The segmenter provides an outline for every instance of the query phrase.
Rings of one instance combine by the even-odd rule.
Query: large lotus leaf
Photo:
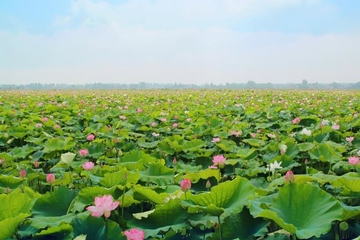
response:
[[[105,148],[103,144],[101,143],[93,143],[92,145],[88,147],[89,155],[95,158],[97,158],[103,155],[104,155],[105,151]]]
[[[89,187],[81,189],[81,190],[73,201],[71,210],[73,211],[77,211],[82,212],[86,206],[91,204],[93,203],[96,196],[108,195],[112,195],[114,192],[115,188],[110,188],[110,189],[98,186],[92,186],[94,187]]]
[[[331,163],[336,162],[342,160],[342,156],[340,152],[336,151],[329,143],[319,143],[313,148],[309,151],[308,151],[311,158],[321,160],[319,161],[325,162],[329,162]]]
[[[156,205],[155,210],[151,213],[147,215],[146,214],[147,218],[142,218],[141,220],[135,219],[128,223],[129,228],[137,228],[145,230],[145,238],[150,236],[154,237],[158,234],[163,234],[167,232],[171,229],[176,232],[180,230],[184,230],[189,226],[188,221],[188,214],[186,210],[184,210],[180,203],[180,199],[176,198],[177,199],[172,199],[164,205]]]
[[[70,236],[72,233],[73,229],[71,225],[66,223],[59,226],[54,226],[47,229],[43,230],[39,233],[37,233],[35,234],[35,238],[46,239],[50,238],[54,240],[70,240],[73,238]]]
[[[231,214],[225,218],[221,226],[223,239],[250,239],[255,236],[264,236],[267,231],[267,226],[269,222],[261,218],[253,218],[246,207],[242,212],[238,214]],[[217,228],[216,231],[212,237],[212,239],[220,239],[219,228]]]
[[[47,193],[39,198],[38,198],[33,207],[33,214],[35,217],[38,216],[61,216],[67,214],[70,205],[72,201],[76,196],[76,192],[71,190],[64,186],[60,186],[57,190],[53,192]]]
[[[76,143],[74,142],[72,138],[68,138],[62,139],[58,138],[55,138],[48,140],[45,144],[43,151],[43,152],[48,153],[56,151],[68,150],[73,147],[74,147]]]
[[[342,206],[343,210],[342,220],[345,221],[352,218],[356,217],[360,215],[360,206],[349,206],[345,204],[342,202],[340,202],[341,206]]]
[[[230,140],[223,140],[215,145],[217,145],[217,146],[226,152],[237,152],[239,148],[237,146],[235,142]]]
[[[220,170],[218,169],[214,169],[206,168],[208,169],[192,172],[191,172],[187,174],[180,178],[184,179],[188,179],[192,181],[192,182],[196,182],[200,180],[201,179],[209,179],[210,177],[214,177],[218,180],[216,181],[220,181]]]
[[[145,170],[140,172],[140,177],[141,181],[154,183],[160,186],[163,185],[172,184],[174,180],[174,170],[163,165],[163,164],[159,162],[157,163],[153,163],[149,165],[148,169]]]
[[[251,138],[252,139],[247,139],[241,140],[246,143],[247,143],[252,146],[257,147],[259,147],[265,145],[266,142],[262,140]]]
[[[100,184],[104,186],[105,187],[110,188],[117,185],[121,185],[122,186],[118,186],[122,191],[123,187],[125,187],[130,188],[132,184],[136,184],[140,178],[140,174],[138,173],[131,172],[125,169],[124,170],[117,172],[110,173],[106,173],[102,179],[100,180]]]
[[[141,150],[134,150],[124,154],[124,156],[120,159],[120,163],[132,162],[136,162],[140,160],[145,160],[143,161],[147,163],[154,162],[158,161],[159,160],[155,158]]]
[[[157,146],[159,142],[159,141],[146,142],[144,139],[139,139],[137,142],[137,143],[140,147],[147,148],[153,148],[157,147]]]
[[[185,144],[183,146],[184,151],[195,151],[206,145],[207,144],[203,141],[199,139],[193,139],[193,140],[185,142]]]
[[[169,195],[167,194],[160,194],[153,190],[152,189],[141,186],[134,186],[134,198],[138,200],[144,200],[153,202],[159,204],[161,204],[165,203],[165,198]]]
[[[292,234],[296,234],[297,238],[309,238],[313,236],[319,237],[321,234],[325,234],[330,230],[332,221],[341,220],[342,213],[342,209],[340,205],[333,196],[322,190],[319,187],[307,184],[288,184],[281,188],[278,194],[274,199],[272,204],[268,207],[263,206],[264,210],[254,217],[262,217],[274,220],[279,226]]]
[[[25,180],[22,178],[15,177],[11,175],[8,176],[4,175],[0,175],[0,187],[4,187],[4,188],[8,187],[12,189],[16,188],[22,184]]]
[[[249,197],[254,196],[254,188],[250,181],[245,178],[240,177],[236,177],[234,180],[221,183],[218,185],[213,187],[210,192],[207,192],[196,195],[190,195],[188,194],[190,202],[186,204],[188,207],[189,212],[193,212],[197,209],[201,210],[205,207],[214,205],[219,208],[223,208],[224,212],[221,216],[223,218],[227,216],[231,213],[237,213],[241,212],[243,208],[248,202]]]
[[[195,166],[190,164],[185,164],[184,162],[180,161],[178,161],[176,165],[176,171],[179,172],[195,172],[199,171],[202,167],[198,165]]]
[[[331,183],[336,187],[343,187],[344,189],[343,194],[350,194],[353,192],[360,192],[360,179],[356,173],[348,173],[338,178],[334,181]]]
[[[0,239],[12,239],[12,238],[16,233],[20,224],[26,217],[30,216],[30,214],[24,213],[20,213],[13,217],[7,218],[1,221],[0,222]]]
[[[175,153],[175,150],[172,148],[168,142],[162,141],[163,142],[159,142],[158,145],[159,150],[160,150],[171,155]]]
[[[309,143],[305,142],[307,143],[301,143],[297,144],[297,146],[299,150],[299,151],[304,152],[311,150],[315,145],[313,143]]]
[[[61,156],[60,161],[68,165],[69,166],[70,166],[76,155],[76,154],[69,152],[67,153],[61,154]]]
[[[53,217],[48,217],[38,216],[30,219],[31,221],[31,226],[36,227],[34,228],[40,229],[44,228],[48,226],[59,226],[63,223],[70,223],[75,216],[75,214],[74,213],[70,213],[65,215]]]
[[[175,135],[167,137],[163,140],[166,142],[170,145],[171,148],[175,150],[175,152],[179,153],[179,152],[183,151],[183,145],[185,144],[185,140],[181,136],[177,135]]]
[[[14,192],[7,195],[8,194],[0,194],[0,221],[5,219],[8,218],[13,218],[20,214],[21,213],[28,213],[32,207],[33,206],[33,202],[31,198],[25,194],[23,193],[18,193]]]
[[[22,158],[22,159],[26,158],[29,154],[33,152],[34,148],[26,146],[22,147],[17,147],[13,148],[11,152],[10,152],[12,156],[14,159],[18,159]]]
[[[73,219],[72,224],[74,231],[74,237],[81,235],[87,235],[86,238],[88,240],[111,239],[124,239],[123,237],[122,230],[117,223],[109,219],[106,219],[107,223],[105,223],[103,218],[97,218],[92,216],[87,213],[80,214],[75,218]]]
[[[242,157],[240,158],[246,159],[253,155],[255,152],[256,154],[256,149],[244,148],[240,149],[239,149],[237,153],[237,156]]]

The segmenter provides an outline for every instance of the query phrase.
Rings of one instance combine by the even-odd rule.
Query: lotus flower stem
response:
[[[218,220],[219,230],[219,239],[222,240],[222,230],[221,225],[220,216],[218,216]]]
[[[125,193],[126,187],[124,186],[122,198],[121,203],[121,213],[124,220],[124,203]]]

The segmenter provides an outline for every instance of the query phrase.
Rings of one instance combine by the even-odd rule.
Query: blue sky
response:
[[[162,0],[133,0],[109,1],[81,0],[77,1],[61,0],[9,0],[0,2],[0,53],[0,83],[80,83],[103,82],[136,83],[141,81],[148,82],[220,83],[253,81],[258,82],[301,82],[303,78],[311,82],[360,82],[360,73],[356,70],[360,64],[360,21],[358,13],[360,9],[360,1],[354,0],[341,1],[335,0],[184,0],[180,1]]]

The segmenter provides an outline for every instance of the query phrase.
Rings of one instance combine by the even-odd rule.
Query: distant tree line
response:
[[[4,84],[0,85],[0,90],[44,90],[79,89],[77,90],[86,89],[92,90],[101,89],[312,89],[316,90],[347,89],[360,89],[360,82],[354,83],[339,83],[335,82],[326,84],[320,83],[310,83],[306,80],[302,80],[302,82],[297,84],[295,83],[285,83],[277,84],[269,82],[267,83],[257,83],[253,81],[249,81],[245,83],[231,83],[217,84],[209,83],[196,85],[197,84],[169,83],[164,84],[160,83],[150,83],[142,82],[135,84],[113,83],[99,83],[77,84],[56,84],[52,83],[46,84],[37,83],[25,84]]]

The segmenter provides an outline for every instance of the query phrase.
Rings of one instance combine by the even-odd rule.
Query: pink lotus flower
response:
[[[48,120],[48,118],[47,117],[43,117],[41,121],[43,122],[47,122]]]
[[[340,125],[338,124],[334,124],[333,126],[332,124],[332,129],[337,130],[341,129],[340,128]]]
[[[218,169],[217,165],[212,165],[208,167],[211,169]]]
[[[97,217],[101,217],[103,214],[106,218],[110,217],[111,213],[111,211],[117,208],[119,204],[119,201],[113,201],[113,197],[110,195],[105,195],[102,197],[95,197],[95,206],[90,206],[86,208],[89,212],[90,211],[92,216]]]
[[[145,236],[145,232],[142,230],[140,230],[136,228],[132,229],[124,231],[123,230],[123,234],[127,237],[127,240],[143,240]]]
[[[118,117],[122,120],[126,120],[128,118],[126,116],[122,115]]]
[[[95,135],[93,134],[89,134],[86,139],[89,141],[93,141],[95,139]]]
[[[138,108],[137,111],[138,113],[142,113],[144,111],[140,108]]]
[[[161,136],[160,135],[159,133],[152,132],[152,136],[157,137]]]
[[[35,168],[38,168],[40,164],[38,161],[35,161],[33,164]]]
[[[42,124],[40,123],[38,123],[34,126],[37,128],[41,128],[42,126]]]
[[[177,128],[178,127],[178,123],[174,123],[172,126],[173,128]]]
[[[80,150],[79,151],[79,155],[83,157],[88,155],[89,153],[87,149],[82,149]]]
[[[165,118],[161,118],[160,121],[162,122],[166,122],[168,120]]]
[[[49,174],[47,174],[46,179],[47,183],[51,183],[55,181],[55,175],[51,173]]]
[[[214,138],[213,138],[211,142],[216,143],[221,141],[222,140],[218,137]]]
[[[60,129],[61,128],[60,125],[56,124],[54,126],[55,129]]]
[[[350,145],[354,139],[354,137],[346,137],[346,140]]]
[[[286,172],[285,178],[285,182],[292,183],[295,181],[295,176],[291,170],[290,170]]]
[[[211,184],[209,180],[207,180],[205,187],[208,189],[211,187]]]
[[[213,160],[213,165],[222,166],[225,164],[226,158],[222,155],[216,155],[215,157],[214,155],[212,162]]]
[[[86,162],[82,165],[82,166],[84,170],[92,170],[94,167],[94,163],[90,161]]]
[[[359,164],[360,161],[359,158],[360,157],[352,156],[350,158],[349,156],[348,163],[351,165],[355,165]]]
[[[19,174],[19,175],[21,178],[25,178],[27,174],[25,170],[21,170]]]
[[[301,121],[299,117],[296,117],[296,118],[292,120],[292,124],[297,124]]]
[[[232,135],[236,137],[240,137],[238,136],[242,135],[242,131],[241,130],[237,131],[235,131],[235,130],[231,132]]]
[[[157,125],[156,122],[152,122],[151,125],[153,127],[155,127]]]
[[[183,179],[180,184],[181,188],[181,190],[185,192],[186,191],[190,189],[191,187],[191,181],[188,179]]]
[[[251,137],[256,138],[256,133],[250,133]]]

